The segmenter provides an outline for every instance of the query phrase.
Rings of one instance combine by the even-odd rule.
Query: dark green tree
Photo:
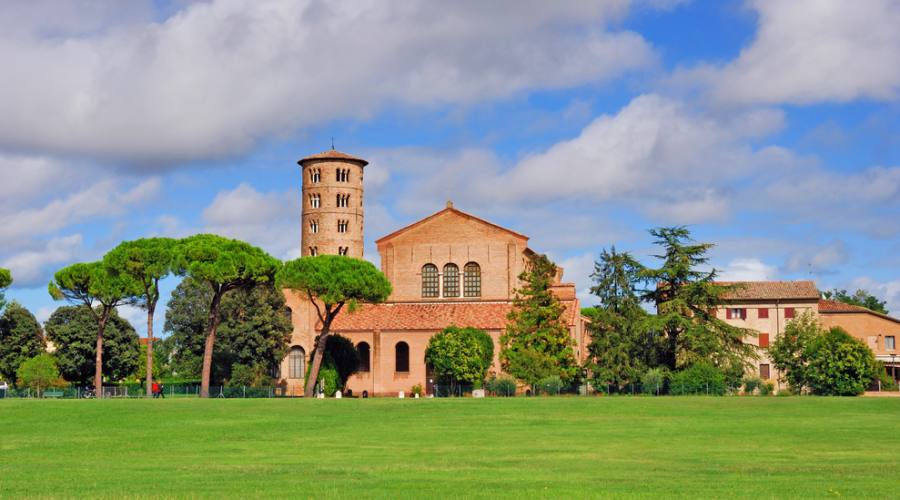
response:
[[[80,384],[88,384],[96,373],[96,364],[98,360],[96,353],[96,312],[91,311],[85,306],[66,306],[56,309],[45,324],[47,338],[56,348],[54,353],[61,372],[66,380]],[[103,348],[107,355],[102,358],[101,372],[109,381],[120,381],[132,376],[139,370],[140,350],[139,336],[127,320],[121,318],[113,309],[105,326]]]
[[[717,318],[713,313],[723,302],[722,296],[731,289],[715,283],[716,270],[704,271],[700,269],[708,264],[707,252],[714,246],[708,243],[694,243],[686,226],[654,228],[649,233],[656,238],[655,242],[664,252],[654,256],[662,261],[660,269],[645,268],[640,274],[649,286],[642,295],[642,300],[656,304],[657,314],[648,316],[646,324],[651,331],[659,332],[662,337],[661,362],[670,369],[675,370],[700,361],[707,361],[724,372],[739,373],[757,355],[754,347],[743,342],[744,337],[756,335],[753,331],[732,326]]]
[[[358,351],[351,341],[345,337],[337,334],[332,334],[328,336],[326,347],[325,354],[337,371],[340,381],[340,388],[343,390],[350,376],[358,371],[360,364],[360,356]]]
[[[844,289],[835,289],[822,292],[823,297],[830,300],[834,300],[848,304],[864,307],[870,310],[887,315],[889,312],[886,306],[887,302],[878,298],[867,291],[862,289],[858,289],[851,295]]]
[[[23,362],[46,351],[46,342],[40,325],[31,312],[15,301],[11,301],[0,317],[0,379],[15,382],[17,369]]]
[[[613,246],[609,251],[603,250],[591,276],[594,282],[591,291],[601,302],[594,308],[586,309],[584,313],[590,320],[587,328],[592,340],[588,347],[590,357],[587,364],[593,385],[600,390],[619,389],[638,380],[647,367],[655,365],[659,338],[646,328],[647,313],[641,306],[638,294],[643,266],[627,252],[619,253]]]
[[[807,359],[809,360],[805,370],[807,383],[814,394],[840,396],[854,396],[862,394],[878,375],[878,365],[871,350],[860,340],[853,337],[839,327],[833,327],[811,341],[808,347]]]
[[[307,298],[314,307],[322,326],[312,357],[312,362],[304,393],[306,397],[312,397],[328,340],[332,321],[348,302],[351,307],[360,302],[375,303],[385,301],[391,292],[391,284],[377,268],[367,261],[341,256],[323,255],[296,259],[285,263],[278,277],[278,287],[290,289]]]
[[[578,372],[568,325],[563,318],[564,307],[551,290],[557,271],[557,266],[544,255],[533,255],[529,259],[526,269],[519,277],[522,287],[516,291],[506,330],[500,338],[500,360],[504,370],[511,375],[532,385],[545,376],[556,375],[566,382],[571,382]]]
[[[216,342],[211,371],[211,378],[216,384],[232,378],[232,365],[239,364],[273,375],[286,353],[292,330],[290,315],[285,305],[284,294],[270,282],[250,288],[239,289],[224,296],[220,302]],[[182,376],[200,376],[208,326],[208,309],[213,297],[213,290],[207,285],[191,278],[185,278],[175,289],[168,304],[164,329],[168,333],[167,342],[171,343],[172,361],[175,371]]]
[[[207,309],[207,323],[202,362],[200,397],[205,398],[209,397],[209,391],[217,329],[220,321],[220,307],[222,299],[228,292],[241,288],[248,289],[260,284],[271,283],[280,267],[280,262],[260,249],[244,242],[209,234],[200,234],[181,240],[177,248],[174,268],[179,275],[186,276],[203,283],[211,289],[212,296]]]
[[[136,297],[136,304],[147,312],[147,341],[145,349],[145,377],[147,396],[152,396],[153,366],[153,350],[154,330],[153,319],[159,298],[159,281],[171,273],[177,241],[169,238],[146,238],[122,243],[104,256],[104,263],[115,272],[124,273],[136,281],[142,290],[142,294]]]
[[[449,326],[439,333],[431,337],[425,352],[425,359],[427,364],[432,367],[434,375],[441,383],[450,385],[452,390],[456,383],[481,384],[485,379],[493,361],[494,348],[492,339],[485,331],[471,327],[465,327]]]
[[[4,268],[0,268],[0,311],[4,308],[6,304],[5,297],[5,289],[9,287],[13,282],[11,274],[9,270]]]
[[[94,317],[96,324],[95,370],[94,385],[98,396],[102,394],[104,339],[104,332],[110,317],[119,305],[130,303],[142,292],[139,283],[126,274],[112,271],[102,262],[74,264],[55,272],[54,281],[49,284],[49,293],[56,300],[65,299],[71,303],[84,305]]]

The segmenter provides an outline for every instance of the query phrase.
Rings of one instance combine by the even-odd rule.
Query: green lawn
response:
[[[606,398],[577,398],[398,400],[282,400],[0,400],[0,497],[385,497],[555,497],[576,498],[602,496],[805,497],[842,496],[893,497],[900,494],[900,399],[860,398]]]

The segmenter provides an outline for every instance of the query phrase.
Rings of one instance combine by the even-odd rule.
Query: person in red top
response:
[[[160,387],[158,382],[154,381],[151,386],[151,390],[153,397],[154,398],[158,398],[160,393]]]

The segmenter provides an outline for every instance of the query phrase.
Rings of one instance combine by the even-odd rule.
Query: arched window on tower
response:
[[[317,220],[311,220],[310,223],[310,229],[313,234],[318,233],[318,231],[319,225]]]
[[[349,252],[349,247],[338,247],[338,255],[343,256],[347,256]]]
[[[320,195],[318,194],[311,194],[309,198],[311,208],[320,208],[321,200]]]
[[[359,355],[360,361],[359,367],[358,371],[363,372],[370,372],[370,345],[366,342],[360,342],[357,346],[357,350]]]
[[[464,297],[481,297],[481,270],[479,264],[474,262],[468,262],[464,268]]]
[[[320,169],[310,169],[310,179],[312,183],[319,183],[321,179],[321,173]]]
[[[346,233],[348,229],[349,225],[349,221],[345,220],[339,220],[337,224],[337,228],[339,233]]]
[[[395,371],[404,373],[409,372],[409,347],[407,343],[400,341],[395,346]]]
[[[288,378],[293,379],[305,379],[305,365],[306,361],[305,356],[305,352],[302,347],[295,346],[290,349],[288,359]]]
[[[422,298],[435,298],[439,297],[439,283],[438,268],[433,264],[430,263],[423,266],[421,274],[422,276]]]
[[[349,207],[350,194],[336,194],[336,206],[340,208]]]
[[[317,247],[313,246],[312,246],[310,247],[309,248],[309,255],[312,256],[317,256],[318,252],[317,251]]]
[[[455,297],[459,297],[460,292],[459,283],[459,269],[457,265],[449,263],[444,266],[443,271],[444,275],[443,282],[443,296],[452,298]]]

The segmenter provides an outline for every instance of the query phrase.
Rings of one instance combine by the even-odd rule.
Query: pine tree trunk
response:
[[[327,338],[329,334],[329,325],[324,325],[316,346],[310,371],[304,391],[304,396],[308,398],[312,397],[315,386],[324,355],[324,353],[327,343]]]
[[[221,297],[221,292],[217,290],[214,295],[210,309],[208,321],[209,327],[204,349],[204,355],[202,367],[202,375],[200,393],[201,398],[209,398],[209,389],[211,374],[212,361],[216,332],[219,320],[219,308]]]
[[[103,349],[103,337],[107,320],[109,315],[109,312],[104,312],[100,319],[96,341],[95,366],[95,373],[94,382],[96,398],[101,400],[102,396],[102,371]]]
[[[153,321],[154,307],[148,307],[147,330],[147,342],[146,365],[146,394],[148,397],[152,397],[152,386],[153,378],[152,374],[153,358]]]

